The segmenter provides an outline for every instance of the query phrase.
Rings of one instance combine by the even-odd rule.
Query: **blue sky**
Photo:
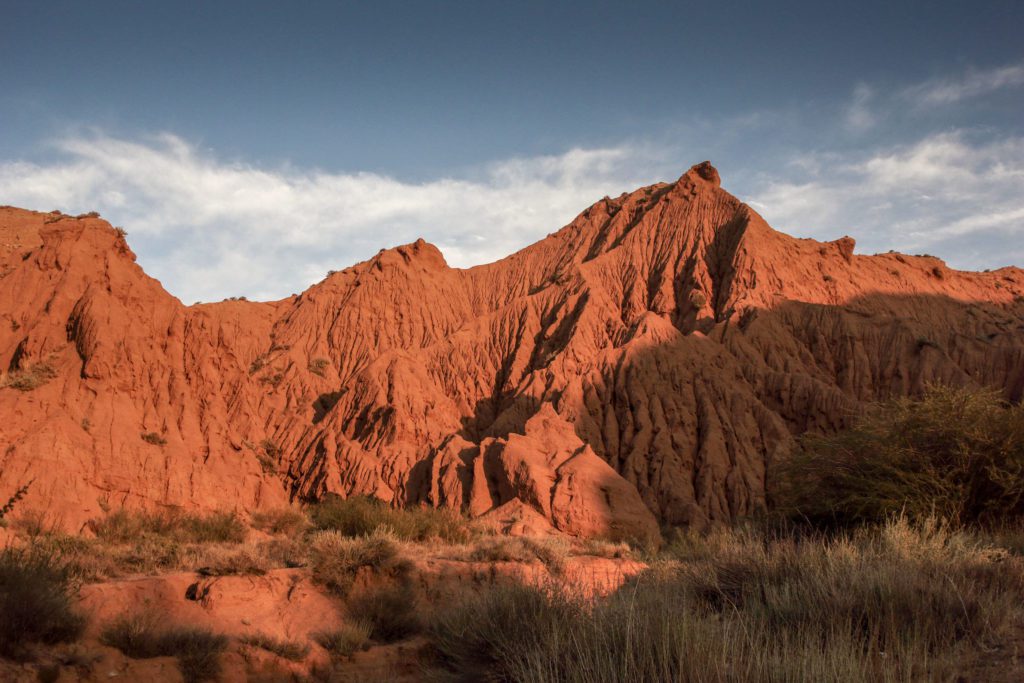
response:
[[[384,247],[423,237],[438,244],[454,266],[496,259],[560,227],[595,199],[674,177],[707,157],[717,165],[727,188],[754,206],[779,230],[823,239],[853,234],[862,253],[895,249],[938,254],[957,267],[986,268],[1024,261],[1024,3],[875,2],[595,3],[555,2],[278,3],[240,2],[0,2],[0,204],[80,212],[96,209],[126,230],[143,266],[186,302],[241,295],[262,299],[287,295]]]

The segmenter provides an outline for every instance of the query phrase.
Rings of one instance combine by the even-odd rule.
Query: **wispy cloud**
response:
[[[855,87],[852,98],[846,109],[845,116],[845,124],[847,128],[856,131],[863,131],[872,127],[877,119],[871,108],[871,104],[875,94],[873,89],[866,84],[860,83]]]
[[[766,180],[751,202],[775,227],[802,235],[832,238],[848,233],[858,239],[861,251],[882,251],[891,248],[913,252],[929,252],[944,256],[956,267],[972,268],[1024,262],[1024,139],[1014,137],[975,143],[962,131],[934,134],[912,144],[856,157],[825,154],[800,166],[808,179],[797,182]]]
[[[908,88],[903,91],[904,97],[922,106],[931,106],[955,103],[967,99],[987,95],[1003,89],[1024,86],[1024,63],[1018,63],[982,70],[972,70],[957,76],[930,80]]]
[[[598,198],[657,179],[653,153],[636,148],[575,149],[561,155],[507,160],[490,165],[468,179],[445,178],[423,183],[406,183],[387,176],[368,173],[338,174],[289,168],[267,169],[220,161],[174,135],[165,134],[143,142],[100,135],[63,139],[56,144],[60,159],[49,164],[0,163],[0,201],[43,210],[58,208],[72,213],[96,210],[129,230],[129,239],[145,268],[185,301],[212,300],[243,293],[260,299],[284,296],[322,278],[326,270],[340,268],[371,256],[378,248],[412,241],[421,236],[439,245],[452,265],[465,266],[500,258],[561,226]]]

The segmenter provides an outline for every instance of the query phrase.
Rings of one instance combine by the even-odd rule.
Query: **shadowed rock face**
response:
[[[929,382],[999,387],[1014,401],[1024,394],[1024,272],[1011,267],[987,273],[958,272],[933,257],[855,255],[852,238],[823,243],[775,232],[755,212],[721,188],[717,171],[706,161],[672,182],[597,202],[559,232],[496,263],[463,270],[449,268],[437,248],[422,241],[392,249],[328,277],[299,296],[268,303],[233,301],[185,307],[138,267],[124,239],[104,221],[0,208],[0,367],[6,373],[0,401],[0,498],[27,480],[35,480],[23,506],[47,510],[72,528],[114,506],[256,509],[332,493],[374,495],[396,503],[458,507],[475,516],[489,515],[510,529],[635,537],[654,535],[658,521],[701,526],[754,512],[765,504],[766,468],[802,431],[840,429],[865,402],[919,391]]]

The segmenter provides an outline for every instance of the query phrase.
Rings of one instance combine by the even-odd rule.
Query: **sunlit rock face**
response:
[[[928,382],[998,387],[1012,400],[1024,394],[1024,272],[1013,267],[980,274],[954,271],[934,257],[856,254],[850,237],[824,243],[777,233],[753,210],[721,188],[717,170],[705,161],[678,179],[599,201],[553,235],[496,263],[464,270],[449,268],[439,250],[423,241],[383,251],[367,261],[330,275],[298,296],[274,302],[229,301],[185,307],[139,268],[123,236],[102,219],[0,208],[0,499],[31,480],[21,505],[42,511],[70,530],[116,506],[251,510],[333,494],[371,494],[400,505],[448,506],[497,520],[510,529],[628,538],[654,537],[659,523],[705,526],[756,512],[766,504],[766,469],[803,431],[840,429],[866,401],[919,392]]]

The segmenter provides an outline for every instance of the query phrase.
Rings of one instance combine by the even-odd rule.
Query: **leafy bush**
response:
[[[935,515],[959,524],[999,524],[1024,517],[1024,407],[1008,405],[992,392],[933,387],[919,400],[899,399],[873,407],[852,429],[835,435],[806,437],[802,449],[773,472],[774,499],[780,511],[822,525],[843,526],[880,522],[902,512],[917,520]]]
[[[381,527],[387,527],[397,539],[413,541],[425,541],[437,539],[449,542],[460,542],[469,538],[470,532],[467,521],[455,512],[445,509],[418,507],[403,509],[390,507],[379,499],[361,496],[342,499],[336,496],[330,496],[310,510],[313,523],[317,529],[336,531],[346,536],[366,536]]]
[[[22,548],[7,547],[0,550],[0,657],[23,658],[28,656],[32,644],[52,644],[72,641],[78,638],[85,626],[85,619],[73,609],[73,588],[71,575],[59,554],[46,547],[31,545]]]
[[[214,679],[220,674],[220,656],[227,646],[228,638],[204,628],[177,626],[167,627],[160,625],[160,620],[155,614],[144,613],[122,617],[107,625],[101,633],[101,643],[117,648],[130,658],[140,659],[167,656],[177,657],[180,670],[185,681],[189,683]]]
[[[347,623],[332,631],[319,632],[312,635],[314,640],[330,653],[333,658],[345,658],[349,657],[359,650],[364,649],[368,646],[371,628],[365,621],[357,621],[352,623]]]
[[[245,644],[263,649],[285,659],[292,661],[303,661],[311,650],[310,646],[299,642],[279,639],[263,633],[257,633],[241,637],[240,641]]]

